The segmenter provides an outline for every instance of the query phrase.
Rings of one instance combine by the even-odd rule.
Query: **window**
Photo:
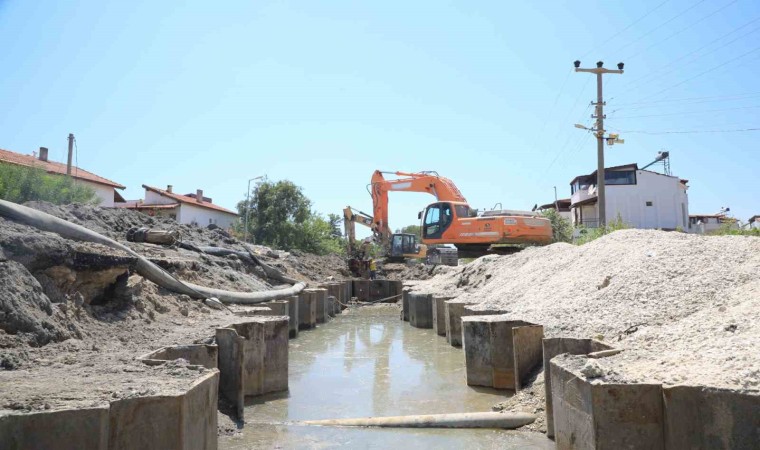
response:
[[[474,216],[475,215],[471,215],[471,211],[468,205],[455,205],[456,216],[460,218],[466,218]]]
[[[612,185],[632,185],[636,184],[636,177],[634,171],[630,170],[631,171],[605,171],[605,184]]]
[[[438,207],[433,206],[428,209],[426,214],[425,221],[425,225],[431,225],[438,224],[440,216],[440,211]]]
[[[646,201],[646,206],[650,207],[653,206],[653,202],[651,201]]]

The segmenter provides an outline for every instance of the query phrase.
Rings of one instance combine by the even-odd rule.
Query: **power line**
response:
[[[662,69],[669,67],[684,58],[689,56],[719,40],[760,19],[760,16],[749,23],[715,40],[710,43],[671,62],[660,67],[660,70],[635,80],[629,87],[629,91],[641,85],[651,81],[655,78],[658,78],[670,73],[685,65],[691,64],[704,57],[716,52],[721,49],[726,47],[744,37],[754,33],[760,29],[760,26],[754,28],[748,32],[726,43],[694,58],[683,64],[678,67],[671,68],[670,70],[663,71]]]
[[[572,69],[567,72],[567,75],[561,85],[561,87],[556,97],[555,98],[551,108],[545,119],[538,136],[542,136],[547,124],[557,105],[559,99],[564,90],[566,84],[569,78],[571,73],[573,73]]]
[[[738,2],[738,0],[732,0],[732,1],[703,17],[695,21],[692,21],[689,25],[670,35],[669,36],[659,40],[653,44],[623,59],[627,61],[656,46],[660,46],[664,42],[694,26],[712,16],[722,11],[732,5]]]
[[[701,0],[696,3],[690,6],[684,10],[680,12],[666,21],[657,26],[651,30],[645,33],[638,38],[632,41],[620,48],[613,53],[618,53],[624,49],[627,48],[653,33],[674,20],[679,17],[685,14],[691,10],[702,4],[706,0]]]
[[[716,70],[727,65],[728,64],[750,54],[760,50],[760,47],[757,47],[751,50],[731,59],[711,68],[700,73],[694,76],[654,93],[641,99],[646,99],[655,96],[674,88],[682,85],[690,81],[700,77]]]
[[[602,44],[598,45],[580,57],[583,58],[587,56],[602,46],[608,43],[628,30],[645,18],[657,10],[668,2],[670,0],[665,0],[654,8],[643,15],[627,26],[610,37],[604,40]]]
[[[619,133],[638,134],[660,135],[665,134],[690,134],[713,133],[723,133],[746,132],[760,131],[760,128],[745,128],[743,129],[729,129],[707,130],[688,130],[666,131],[659,131],[637,130],[615,130],[621,132]]]
[[[614,111],[657,107],[661,107],[663,103],[694,104],[702,103],[721,102],[728,100],[741,100],[753,98],[760,96],[760,92],[754,92],[752,93],[738,94],[726,96],[693,97],[690,98],[668,99],[644,102],[635,102],[618,104],[615,106],[622,107]]]
[[[650,117],[655,117],[678,116],[690,114],[698,114],[729,111],[737,110],[756,109],[760,108],[760,106],[745,106],[743,107],[727,108],[717,109],[698,111],[691,111],[671,113],[659,114],[644,115],[630,116],[624,116],[616,117],[616,119],[645,118]]]

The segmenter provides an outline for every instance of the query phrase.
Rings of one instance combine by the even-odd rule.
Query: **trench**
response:
[[[289,358],[289,392],[247,398],[245,410],[246,425],[237,435],[219,437],[219,449],[273,448],[394,448],[409,448],[417,445],[423,448],[496,448],[547,449],[555,448],[554,443],[541,434],[517,431],[482,429],[409,429],[343,428],[307,426],[294,423],[302,420],[486,411],[507,396],[510,391],[468,387],[465,381],[465,368],[462,350],[450,346],[430,329],[413,328],[399,319],[399,310],[392,305],[351,308],[331,321],[315,329],[301,332],[297,338],[290,341]]]

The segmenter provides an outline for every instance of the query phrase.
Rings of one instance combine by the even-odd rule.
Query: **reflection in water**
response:
[[[289,395],[278,394],[250,399],[246,411],[246,425],[241,436],[220,437],[220,448],[234,449],[253,448],[381,448],[418,446],[422,448],[524,448],[543,449],[554,448],[554,444],[542,435],[499,430],[385,429],[312,427],[298,425],[291,422],[306,420],[379,416],[487,411],[504,397],[504,391],[468,388],[464,380],[464,357],[462,351],[449,346],[431,330],[416,329],[398,319],[398,310],[387,307],[366,307],[346,311],[331,322],[313,330],[300,333],[299,337],[290,341],[289,380],[290,388]]]

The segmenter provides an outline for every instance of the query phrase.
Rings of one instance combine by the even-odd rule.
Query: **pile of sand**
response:
[[[582,246],[556,244],[541,248],[531,248],[514,255],[484,257],[448,273],[417,284],[415,290],[437,294],[458,295],[462,299],[479,303],[478,308],[507,310],[510,317],[544,325],[546,336],[595,337],[626,349],[621,355],[601,361],[608,379],[632,382],[662,382],[668,384],[698,384],[746,390],[760,389],[760,323],[756,320],[760,305],[760,239],[746,236],[701,236],[645,230],[622,230]]]

